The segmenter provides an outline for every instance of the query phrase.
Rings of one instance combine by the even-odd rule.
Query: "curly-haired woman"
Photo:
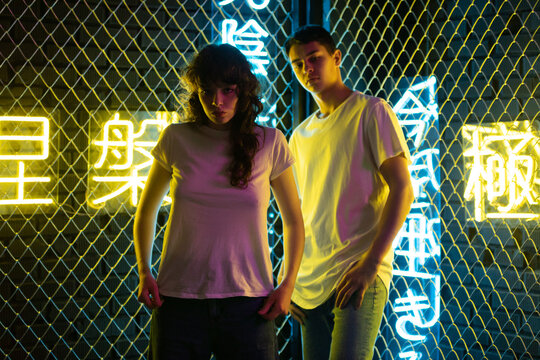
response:
[[[231,45],[206,45],[184,70],[183,79],[187,91],[186,122],[167,126],[152,153],[154,160],[135,216],[134,237],[139,273],[138,300],[152,309],[150,355],[156,359],[208,359],[212,353],[219,359],[277,359],[277,347],[274,320],[277,316],[287,314],[304,244],[303,222],[291,165],[293,161],[284,136],[280,131],[255,124],[255,119],[263,109],[259,97],[260,86],[244,55]],[[283,219],[285,261],[282,270],[282,281],[274,289],[267,233],[267,212],[271,187]],[[157,213],[164,196],[170,190],[172,204],[165,234],[157,280],[152,276],[150,263]]]

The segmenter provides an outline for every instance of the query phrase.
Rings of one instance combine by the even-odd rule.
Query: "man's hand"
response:
[[[371,259],[363,257],[348,270],[338,284],[336,288],[336,306],[341,309],[344,309],[355,293],[357,294],[355,298],[354,308],[357,309],[361,306],[365,292],[374,281],[377,275],[379,264]]]
[[[284,315],[288,314],[291,302],[291,298],[294,287],[293,285],[287,285],[282,283],[267,297],[262,307],[257,313],[267,320],[273,320],[280,315]]]
[[[138,301],[142,303],[150,309],[159,308],[163,303],[160,297],[158,289],[157,282],[153,276],[148,272],[139,275]]]

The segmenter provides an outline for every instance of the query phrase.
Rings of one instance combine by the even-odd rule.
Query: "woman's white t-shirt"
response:
[[[251,179],[247,188],[243,189],[231,186],[227,169],[231,161],[229,141],[229,132],[189,123],[169,125],[163,132],[152,154],[157,162],[171,173],[170,192],[172,203],[164,240],[157,282],[160,293],[166,296],[185,298],[221,298],[239,296],[255,297],[268,295],[273,289],[272,270],[267,233],[267,211],[270,199],[270,181],[276,178],[294,162],[284,135],[274,128],[256,127],[255,131],[258,136],[260,146],[255,156]]]

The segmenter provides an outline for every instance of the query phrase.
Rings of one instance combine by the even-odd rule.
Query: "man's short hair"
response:
[[[298,29],[289,37],[285,43],[285,49],[288,57],[290,49],[294,45],[300,45],[306,44],[313,41],[317,41],[326,48],[329,54],[333,54],[336,50],[336,46],[334,41],[331,35],[323,26],[317,25],[308,24],[303,26]]]

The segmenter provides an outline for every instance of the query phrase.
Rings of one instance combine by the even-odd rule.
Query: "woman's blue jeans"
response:
[[[375,342],[382,318],[385,305],[387,301],[388,291],[381,279],[377,277],[374,283],[366,292],[361,306],[357,311],[354,308],[352,299],[343,310],[335,307],[335,292],[326,302],[315,308],[308,310],[300,308],[306,315],[302,330],[303,355],[304,360],[372,360]]]
[[[221,299],[184,299],[169,297],[164,297],[163,306],[152,311],[149,358],[156,360],[171,359],[200,360],[209,360],[212,352],[217,359],[246,360],[258,359],[265,360],[278,360],[277,342],[274,322],[265,320],[256,312],[261,308],[265,298],[236,297]]]

